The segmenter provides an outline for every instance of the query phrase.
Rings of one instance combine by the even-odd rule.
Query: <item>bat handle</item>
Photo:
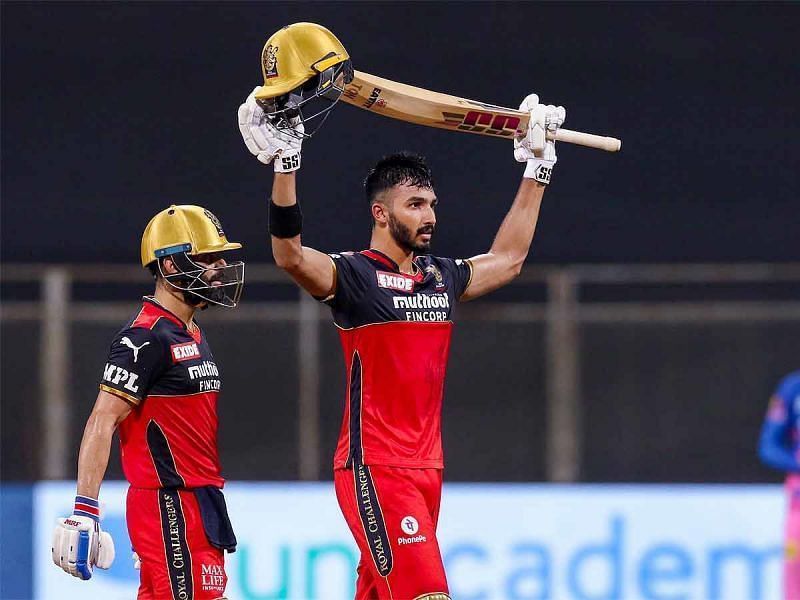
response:
[[[548,139],[554,139],[558,141],[594,148],[610,152],[616,152],[622,149],[622,141],[616,138],[592,134],[566,129],[558,129],[554,135],[549,133],[547,135]]]

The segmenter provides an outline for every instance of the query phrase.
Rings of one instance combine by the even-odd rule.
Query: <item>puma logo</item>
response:
[[[149,341],[144,343],[140,346],[137,347],[129,338],[130,337],[125,336],[120,340],[121,345],[125,346],[129,348],[133,351],[134,363],[138,362],[138,353],[142,348],[150,343]]]

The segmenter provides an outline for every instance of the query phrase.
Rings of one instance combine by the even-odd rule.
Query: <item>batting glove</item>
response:
[[[547,139],[547,133],[554,134],[564,122],[566,117],[566,110],[560,106],[539,104],[538,94],[531,94],[524,99],[520,106],[519,110],[531,113],[527,134],[523,137],[514,138],[514,156],[517,161],[527,163],[523,177],[533,179],[545,185],[549,184],[553,167],[557,161],[554,141]]]
[[[53,534],[52,551],[53,562],[67,573],[83,580],[91,579],[93,567],[104,569],[110,568],[115,556],[114,544],[110,535],[99,528],[99,510],[97,500],[83,496],[76,496],[74,514],[67,518],[59,518]]]
[[[255,88],[238,110],[239,128],[245,144],[250,152],[263,164],[269,164],[274,162],[274,171],[281,173],[291,172],[300,169],[302,137],[296,137],[279,130],[272,124],[256,101],[254,94],[260,88]],[[296,131],[300,133],[304,133],[304,127],[301,122],[294,126]]]

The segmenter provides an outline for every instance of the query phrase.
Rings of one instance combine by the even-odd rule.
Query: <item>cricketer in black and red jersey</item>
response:
[[[519,274],[531,244],[543,195],[556,159],[554,143],[546,140],[546,132],[554,133],[565,120],[564,108],[540,104],[536,95],[528,95],[519,108],[531,114],[529,131],[514,141],[514,159],[527,164],[519,190],[487,253],[460,261],[428,254],[436,224],[436,198],[430,170],[421,157],[409,154],[392,155],[379,161],[366,178],[365,189],[374,225],[369,250],[326,254],[301,245],[302,216],[296,198],[295,171],[300,168],[302,141],[308,137],[310,114],[306,103],[321,94],[328,98],[345,83],[350,72],[347,53],[328,30],[304,22],[284,28],[266,42],[263,57],[265,85],[255,89],[239,109],[239,127],[248,148],[263,164],[275,163],[270,210],[273,258],[305,290],[331,307],[343,348],[348,380],[343,422],[334,460],[335,489],[342,512],[361,551],[356,590],[356,599],[441,600],[450,596],[436,535],[442,482],[443,458],[440,425],[441,406],[455,302],[479,297],[509,283]]]
[[[113,432],[119,430],[123,470],[129,483],[126,517],[136,559],[140,564],[139,600],[207,600],[223,598],[227,580],[224,565],[224,551],[234,552],[236,543],[221,490],[223,484],[217,450],[217,404],[222,379],[204,333],[194,319],[195,311],[213,305],[236,307],[244,283],[244,264],[240,261],[227,263],[222,254],[242,246],[228,241],[218,219],[207,209],[190,205],[172,206],[154,216],[144,232],[141,248],[142,263],[156,279],[155,294],[144,298],[140,309],[113,339],[102,374],[96,403],[86,425],[79,453],[77,493],[73,515],[59,520],[53,536],[53,561],[67,572],[82,579],[91,579],[93,567],[108,568],[115,557],[112,538],[100,529],[99,490],[107,466]]]

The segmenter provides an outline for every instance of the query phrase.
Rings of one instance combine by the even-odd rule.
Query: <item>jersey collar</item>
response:
[[[375,249],[370,249],[359,252],[371,260],[380,264],[396,273],[400,273],[399,265],[392,259],[383,253]],[[412,275],[404,274],[403,275],[411,277],[418,282],[424,278],[424,273],[420,267],[416,264],[416,255],[412,260],[412,265],[416,270]]]
[[[192,327],[190,328],[176,315],[160,303],[152,296],[144,296],[142,299],[144,304],[151,306],[154,311],[161,313],[161,315],[184,329],[193,337],[199,337],[199,328],[196,323],[192,322]]]

